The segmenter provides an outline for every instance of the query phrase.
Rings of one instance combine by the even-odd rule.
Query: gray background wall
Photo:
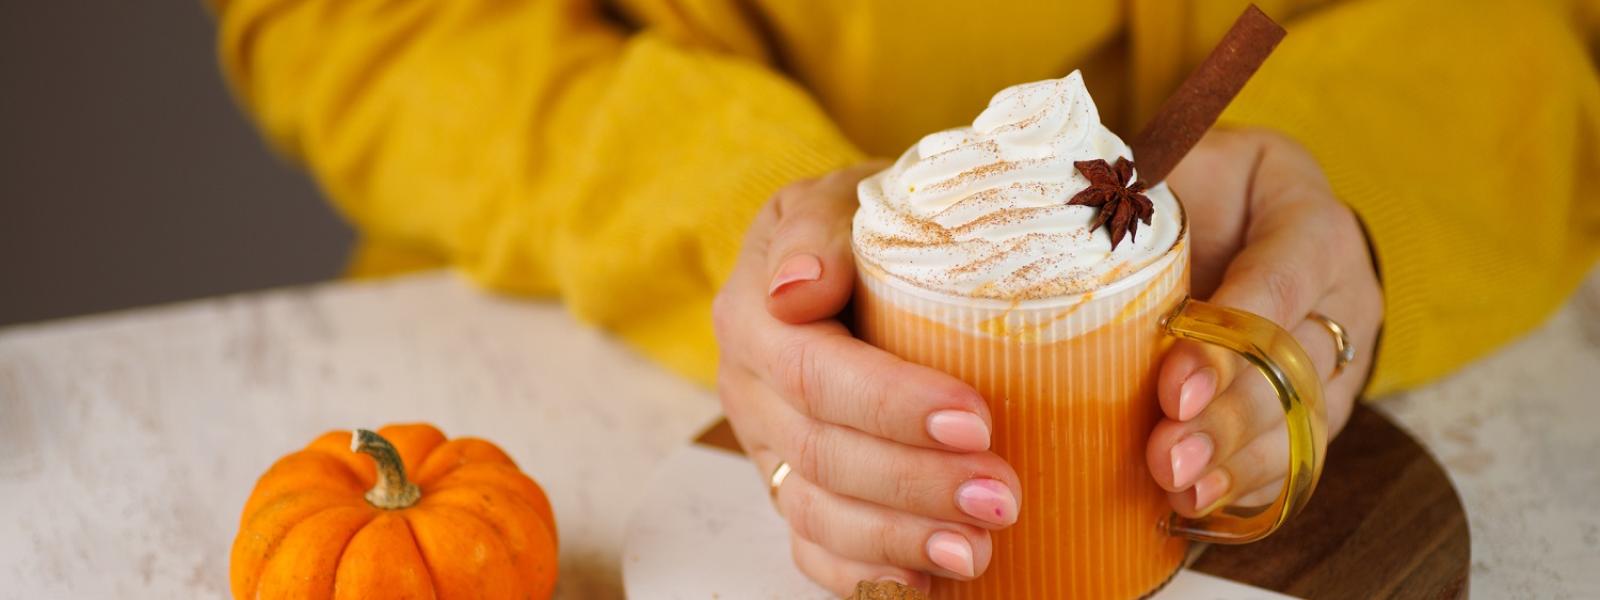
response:
[[[296,169],[271,155],[232,101],[215,66],[213,22],[198,0],[0,0],[0,325],[336,277],[352,235],[322,201],[313,185]]]

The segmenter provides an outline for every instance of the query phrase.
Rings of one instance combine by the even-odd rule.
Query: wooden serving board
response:
[[[1327,465],[1315,495],[1304,511],[1267,540],[1244,546],[1210,546],[1190,568],[1204,573],[1302,598],[1465,598],[1470,562],[1469,532],[1464,509],[1442,466],[1415,440],[1377,412],[1358,405],[1344,431],[1330,446]],[[725,419],[700,434],[695,442],[736,452],[741,451]]]

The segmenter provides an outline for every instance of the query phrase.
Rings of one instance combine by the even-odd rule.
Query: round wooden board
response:
[[[1341,435],[1332,443],[1321,483],[1307,508],[1273,536],[1260,542],[1239,546],[1211,546],[1190,567],[1201,572],[1298,597],[1313,598],[1464,598],[1470,565],[1469,532],[1464,509],[1442,466],[1417,442],[1381,414],[1359,405]],[[740,451],[726,421],[721,421],[698,436],[697,443]]]
[[[1442,466],[1415,440],[1381,414],[1359,405],[1344,430],[1330,446],[1327,464],[1317,491],[1305,510],[1267,540],[1240,546],[1212,546],[1191,567],[1202,572],[1303,598],[1465,598],[1470,564],[1470,540],[1465,511]]]

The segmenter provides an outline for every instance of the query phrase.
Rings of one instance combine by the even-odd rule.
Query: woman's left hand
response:
[[[1324,382],[1324,400],[1330,438],[1343,427],[1370,371],[1383,312],[1382,293],[1364,232],[1352,211],[1337,200],[1315,159],[1292,140],[1267,130],[1213,130],[1178,166],[1167,180],[1188,211],[1192,236],[1192,286],[1196,297],[1260,315],[1287,329],[1307,352]],[[1212,346],[1182,341],[1162,361],[1157,391],[1165,417],[1152,432],[1147,448],[1148,467],[1157,482],[1170,493],[1172,507],[1180,514],[1194,518],[1225,504],[1263,505],[1278,495],[1289,461],[1282,411],[1268,383],[1233,356]],[[1343,326],[1356,349],[1354,360],[1335,375],[1335,342],[1329,327],[1307,317],[1318,312]]]

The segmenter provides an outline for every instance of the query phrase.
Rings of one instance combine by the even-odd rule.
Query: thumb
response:
[[[772,316],[788,323],[800,324],[830,317],[842,311],[853,291],[855,273],[851,244],[851,221],[858,205],[856,186],[860,180],[886,166],[882,161],[872,161],[827,175],[819,180],[785,188],[774,200],[779,219],[767,252],[769,280],[767,308]]]

